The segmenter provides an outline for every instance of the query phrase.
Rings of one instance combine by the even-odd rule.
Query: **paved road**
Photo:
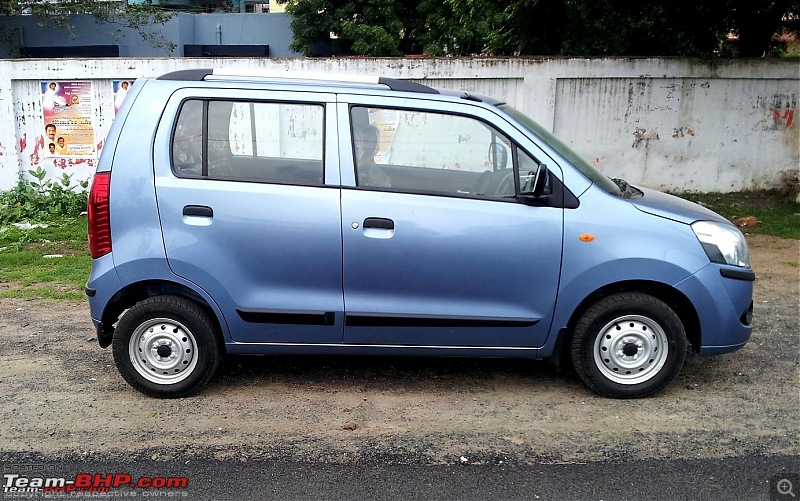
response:
[[[800,459],[796,457],[743,457],[720,460],[689,460],[549,465],[352,465],[195,460],[162,462],[83,462],[55,463],[17,456],[4,456],[3,475],[13,471],[23,477],[58,477],[73,478],[80,472],[94,475],[127,474],[133,478],[148,477],[187,477],[188,489],[120,489],[105,498],[138,498],[220,500],[549,500],[763,500],[797,501],[791,494],[800,495]],[[788,478],[793,485],[784,483],[780,486],[784,494],[779,494],[776,483],[781,478]],[[84,498],[103,499],[96,494]],[[5,493],[4,499],[12,499],[11,494]],[[66,499],[81,499],[73,494]]]

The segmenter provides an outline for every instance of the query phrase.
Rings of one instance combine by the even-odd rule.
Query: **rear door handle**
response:
[[[188,205],[183,208],[183,215],[186,216],[206,217],[210,218],[213,217],[213,210],[211,207],[199,205]]]
[[[371,217],[365,219],[363,225],[365,229],[371,228],[389,230],[394,230],[394,221],[386,218],[381,218]]]

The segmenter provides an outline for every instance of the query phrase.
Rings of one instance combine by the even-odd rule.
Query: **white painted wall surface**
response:
[[[800,116],[796,116],[800,86],[800,62],[793,60],[760,60],[702,61],[676,59],[508,59],[204,59],[176,58],[168,59],[32,60],[0,60],[0,190],[14,186],[20,174],[39,165],[55,178],[65,172],[80,180],[90,177],[97,160],[46,158],[41,154],[44,147],[40,80],[89,80],[93,82],[97,151],[101,151],[114,115],[112,80],[154,77],[173,70],[208,67],[302,71],[383,76],[420,81],[433,86],[465,90],[504,99],[550,129],[609,176],[625,178],[633,183],[660,189],[702,191],[733,191],[777,186],[782,171],[800,167]]]

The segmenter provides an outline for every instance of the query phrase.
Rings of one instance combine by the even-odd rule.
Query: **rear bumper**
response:
[[[91,318],[97,332],[97,338],[101,347],[105,348],[111,344],[113,328],[109,326],[110,330],[104,329],[102,319],[105,308],[111,298],[121,287],[119,278],[114,267],[113,259],[110,253],[93,261],[91,274],[85,287],[85,292],[89,300]]]

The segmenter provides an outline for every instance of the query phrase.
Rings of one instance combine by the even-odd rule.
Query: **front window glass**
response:
[[[351,111],[354,157],[358,186],[435,194],[472,195],[496,197],[514,197],[515,189],[510,141],[494,128],[479,120],[470,117],[416,110],[355,107]]]
[[[518,148],[518,157],[520,182],[520,193],[529,193],[533,190],[536,172],[538,171],[539,163],[525,152]]]

